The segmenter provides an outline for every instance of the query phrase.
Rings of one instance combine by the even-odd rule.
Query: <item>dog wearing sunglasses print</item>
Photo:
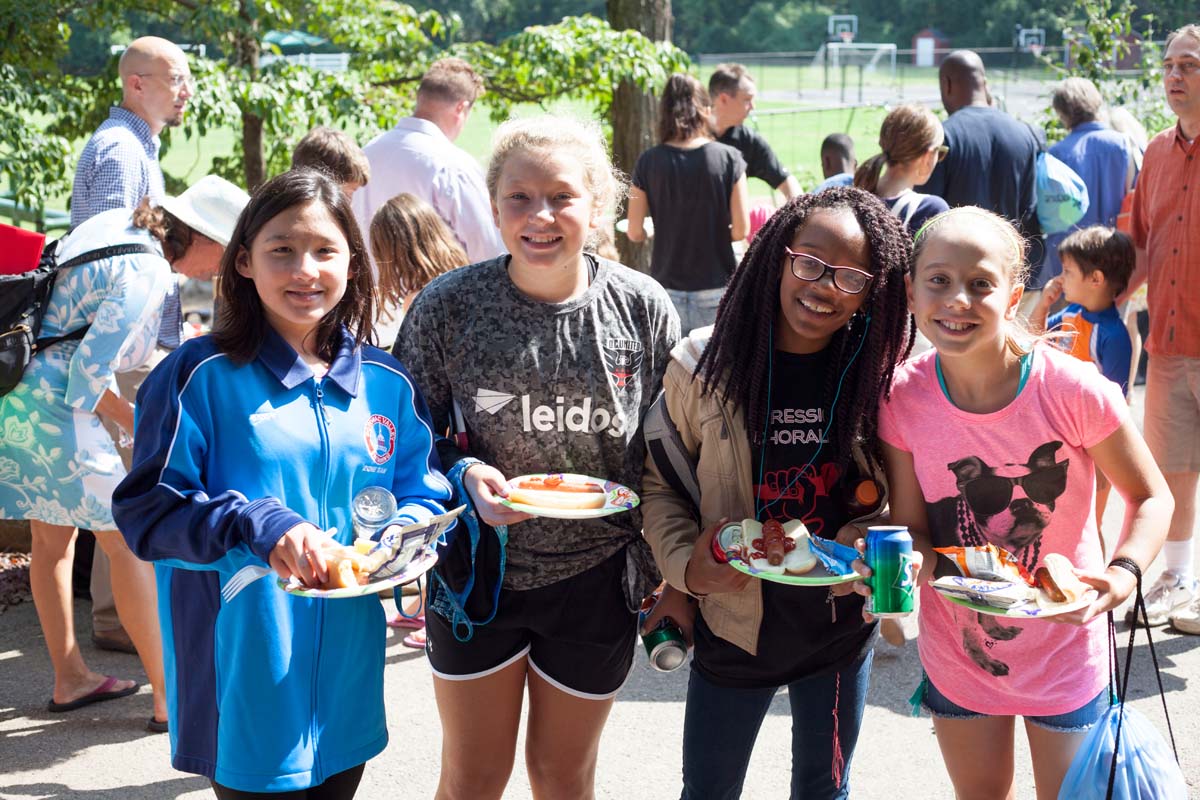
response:
[[[1060,440],[1038,445],[1025,464],[1007,464],[994,468],[977,456],[969,456],[949,464],[948,469],[955,475],[958,494],[928,504],[929,523],[936,546],[981,546],[990,543],[1011,552],[1025,568],[1032,573],[1039,561],[1043,532],[1049,523],[1057,500],[1066,489],[1069,460],[1056,461],[1056,454],[1063,444]],[[992,656],[991,651],[999,641],[1011,640],[1021,633],[1021,628],[1001,624],[998,617],[978,613],[979,629],[969,628],[964,631],[964,649],[980,667],[997,676],[1008,675],[1008,665]],[[939,563],[938,575],[943,574],[945,567]]]

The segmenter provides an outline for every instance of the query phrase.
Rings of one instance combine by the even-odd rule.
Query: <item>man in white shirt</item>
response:
[[[466,62],[456,58],[445,58],[434,63],[421,79],[413,115],[403,119],[392,129],[378,136],[363,148],[370,165],[371,182],[354,193],[352,204],[365,238],[369,242],[369,227],[375,212],[395,195],[409,193],[429,203],[446,223],[463,246],[471,263],[490,259],[505,251],[494,220],[483,174],[474,158],[453,144],[462,131],[475,101],[483,89],[483,81]]]

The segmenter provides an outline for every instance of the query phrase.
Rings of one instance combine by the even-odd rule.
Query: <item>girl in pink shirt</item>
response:
[[[1025,271],[1025,244],[1011,224],[983,209],[965,207],[939,215],[918,234],[907,282],[909,303],[919,328],[935,348],[898,368],[889,399],[881,403],[879,429],[891,491],[892,523],[908,526],[927,566],[922,573],[920,657],[927,679],[918,693],[931,713],[946,766],[958,797],[1003,798],[1012,797],[1015,717],[1024,717],[1039,800],[1054,798],[1083,736],[1108,706],[1104,613],[1120,605],[1137,586],[1133,568],[1147,568],[1162,545],[1173,505],[1165,483],[1130,417],[1120,390],[1090,366],[1052,348],[1031,343],[1015,322]],[[1067,556],[1080,578],[1098,591],[1090,607],[1048,620],[1021,621],[980,614],[945,600],[926,583],[934,577],[957,572],[933,547],[985,545],[991,543],[1012,553],[1031,573],[1050,552]],[[1127,505],[1120,543],[1106,568],[1093,508],[1096,466],[1108,477]]]

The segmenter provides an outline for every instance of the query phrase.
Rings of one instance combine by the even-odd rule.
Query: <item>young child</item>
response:
[[[1113,300],[1124,292],[1135,265],[1135,250],[1131,239],[1122,232],[1102,226],[1093,226],[1072,232],[1057,248],[1063,267],[1062,274],[1048,282],[1030,320],[1035,331],[1058,330],[1071,334],[1064,348],[1078,359],[1094,363],[1103,375],[1120,386],[1122,393],[1127,395],[1132,351],[1132,346],[1128,331]],[[1066,308],[1048,316],[1049,310],[1063,297],[1068,304]]]
[[[403,193],[392,198],[376,212],[371,222],[369,233],[370,247],[378,273],[376,339],[384,348],[391,348],[397,336],[404,314],[420,291],[435,278],[444,273],[468,263],[466,253],[446,224],[433,208],[414,195]]]
[[[1109,706],[1106,630],[1099,616],[1121,604],[1136,587],[1135,573],[1149,566],[1164,539],[1173,505],[1168,489],[1134,423],[1118,386],[1098,376],[1093,368],[1052,347],[1030,344],[1015,323],[1026,267],[1024,242],[1011,224],[985,210],[963,206],[932,220],[915,242],[908,294],[917,325],[935,348],[898,368],[889,399],[881,405],[879,426],[891,492],[891,523],[908,527],[925,558],[921,581],[956,571],[933,547],[995,545],[1008,551],[1031,573],[1050,552],[1066,556],[1097,593],[1089,606],[1052,620],[1021,621],[974,613],[939,596],[926,582],[921,588],[919,654],[927,678],[917,695],[931,714],[946,767],[958,797],[1012,797],[1015,717],[1024,716],[1039,800],[1056,798],[1064,775],[1086,732]],[[1094,474],[1097,467],[1107,475],[1127,505],[1120,541],[1106,568],[1093,509]]]
[[[1114,299],[1124,292],[1135,265],[1135,250],[1131,239],[1123,233],[1103,226],[1092,226],[1073,232],[1059,244],[1058,250],[1063,272],[1048,282],[1029,322],[1035,331],[1061,331],[1069,337],[1054,342],[1080,360],[1094,363],[1103,375],[1120,386],[1123,395],[1128,397],[1132,344],[1128,330],[1116,307]],[[1097,473],[1096,518],[1098,524],[1102,522],[1111,486],[1102,473]],[[1063,297],[1069,305],[1048,317],[1048,311]]]
[[[432,428],[424,405],[403,367],[390,355],[363,344],[370,331],[374,281],[349,203],[335,182],[315,170],[285,172],[261,186],[240,217],[220,267],[221,313],[214,334],[186,342],[152,373],[139,394],[133,470],[114,493],[114,514],[134,553],[155,562],[165,654],[173,766],[209,777],[218,798],[268,798],[287,791],[314,800],[353,797],[366,762],[387,744],[383,704],[383,611],[375,595],[329,601],[280,592],[274,579],[296,576],[309,586],[327,578],[321,548],[332,536],[343,545],[352,542],[351,499],[366,486],[384,486],[396,496],[400,522],[420,521],[442,511],[451,489],[438,467]],[[243,568],[269,566],[275,572],[228,597],[221,591]]]
[[[348,198],[370,181],[370,165],[364,153],[351,136],[345,133],[325,126],[316,126],[304,136],[294,149],[292,156],[292,169],[315,169],[323,172],[337,182]]]
[[[830,188],[853,185],[855,173],[858,167],[853,140],[849,135],[842,133],[834,133],[825,137],[820,148],[820,157],[823,177],[823,181],[812,190],[815,194]]]
[[[439,442],[439,451],[462,498],[473,505],[464,525],[486,524],[480,550],[503,548],[503,582],[487,604],[494,617],[464,633],[459,615],[447,607],[448,587],[459,590],[457,576],[475,564],[453,546],[444,549],[431,588],[425,629],[444,741],[438,798],[500,798],[511,773],[525,690],[530,698],[525,757],[535,797],[591,798],[601,732],[614,698],[632,668],[637,607],[659,580],[641,534],[641,515],[637,509],[597,519],[568,520],[530,516],[502,506],[509,477],[563,470],[613,480],[640,492],[644,451],[639,423],[659,389],[668,354],[679,335],[679,323],[666,292],[649,277],[584,251],[585,243],[615,199],[617,185],[599,130],[566,120],[544,117],[506,122],[497,130],[487,180],[495,217],[509,255],[458,269],[433,280],[406,315],[397,348],[429,403],[436,428],[461,434]],[[499,568],[478,578],[494,581]]]
[[[852,544],[878,516],[887,496],[876,434],[875,409],[910,341],[911,321],[904,302],[904,281],[911,241],[901,222],[879,200],[861,189],[840,187],[794,199],[777,211],[755,237],[721,304],[714,330],[694,333],[675,349],[664,379],[664,402],[685,447],[695,463],[700,497],[698,513],[648,457],[642,497],[645,535],[671,588],[646,624],[649,628],[664,614],[683,624],[691,616],[679,601],[679,592],[700,598],[683,734],[683,799],[739,797],[759,727],[776,693],[786,685],[793,716],[791,797],[845,798],[850,794],[849,768],[859,733],[871,666],[874,625],[863,623],[861,596],[836,596],[826,587],[787,586],[751,578],[714,559],[710,541],[725,520],[802,520],[812,534]]]

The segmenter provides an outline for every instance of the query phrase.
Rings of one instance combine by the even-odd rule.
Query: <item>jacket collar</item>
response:
[[[285,389],[292,389],[314,377],[311,369],[287,342],[272,328],[268,326],[266,336],[257,358]],[[357,397],[362,353],[346,329],[342,327],[338,331],[339,339],[334,358],[325,377],[336,384],[349,396]]]

